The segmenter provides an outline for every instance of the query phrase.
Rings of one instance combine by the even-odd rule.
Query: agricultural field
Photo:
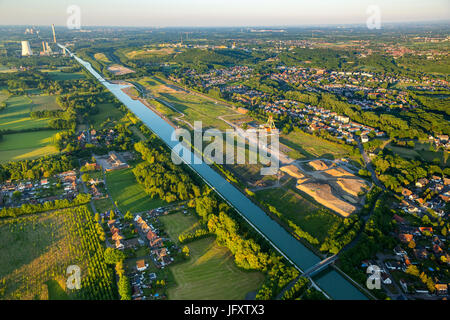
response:
[[[136,180],[131,168],[127,169],[113,171],[106,174],[106,181],[108,190],[111,196],[118,205],[119,209],[123,212],[130,211],[133,213],[141,212],[160,207],[167,203],[160,199],[152,199],[146,194],[144,189]]]
[[[33,100],[26,96],[16,96],[12,97],[9,97],[6,101],[7,106],[4,110],[0,111],[0,130],[23,130],[33,128],[40,128],[47,127],[48,123],[48,119],[32,119],[30,116],[30,112],[35,108],[43,108],[43,106],[36,104]]]
[[[211,300],[218,299],[223,300],[240,299],[244,299],[247,294],[258,289],[264,280],[264,274],[257,272],[249,272],[240,270],[234,263],[234,259],[230,251],[226,248],[217,246],[214,237],[209,237],[186,244],[190,250],[190,257],[188,261],[175,265],[171,266],[170,269],[177,285],[168,289],[168,295],[169,299],[180,300]]]
[[[53,130],[45,130],[41,131],[20,133],[9,134],[3,135],[3,139],[0,142],[0,162],[6,162],[15,160],[34,159],[42,156],[55,154],[59,152],[53,144],[53,135],[57,132]]]
[[[339,223],[341,219],[332,213],[324,212],[321,210],[321,206],[316,204],[289,188],[274,188],[255,192],[256,199],[273,206],[286,218],[290,220],[314,237],[318,239],[320,243],[327,237],[329,231],[335,223]]]
[[[323,139],[298,131],[294,131],[286,135],[280,135],[280,142],[281,142],[294,149],[298,152],[292,157],[299,158],[298,155],[301,154],[300,159],[305,158],[305,159],[318,158],[336,159],[344,157],[349,157],[351,152],[351,147],[327,141]]]
[[[229,125],[217,117],[232,114],[237,114],[237,112],[226,106],[206,98],[189,93],[177,87],[170,84],[164,80],[156,77],[147,77],[140,80],[139,83],[152,93],[152,95],[166,102],[180,112],[184,113],[185,115],[182,120],[187,121],[193,125],[194,121],[203,121],[203,128],[216,128],[222,130],[228,129]],[[175,115],[169,116],[173,120],[181,116],[175,112]]]
[[[96,232],[92,214],[86,206],[54,211],[21,218],[2,220],[0,227],[0,256],[4,258],[0,260],[0,298],[28,300],[35,299],[43,300],[76,299],[113,299],[117,297],[114,291],[112,269],[106,265],[103,259],[103,249]],[[69,265],[78,265],[81,270],[81,289],[74,291],[66,288],[67,275],[66,270]]]
[[[37,95],[39,96],[34,96],[30,99],[32,99],[32,111],[57,110],[61,109],[61,108],[56,101],[56,96],[44,95]]]
[[[81,72],[64,72],[60,70],[40,70],[48,73],[51,79],[52,80],[56,81],[73,80],[85,79],[85,75]]]

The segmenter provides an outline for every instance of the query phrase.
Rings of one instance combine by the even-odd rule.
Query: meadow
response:
[[[318,158],[336,159],[344,157],[349,157],[351,148],[350,146],[342,145],[328,141],[300,131],[293,131],[286,135],[280,135],[280,141],[290,147],[298,151],[294,154],[288,154],[296,158],[303,158],[307,159]]]
[[[108,119],[112,121],[116,121],[122,118],[123,114],[118,108],[113,105],[109,103],[104,103],[106,104],[100,104],[96,107],[100,110],[97,114],[89,116],[89,121],[91,125],[95,128],[101,127],[101,126],[104,122],[104,121]]]
[[[66,72],[58,70],[42,70],[40,71],[47,72],[51,79],[52,80],[56,81],[73,80],[86,79],[85,75],[81,72]]]
[[[30,112],[35,109],[45,108],[45,104],[40,104],[45,100],[51,100],[47,97],[43,98],[33,97],[33,100],[26,96],[15,96],[7,98],[6,102],[6,108],[0,112],[0,130],[24,130],[34,128],[42,128],[48,126],[48,119],[32,119],[30,116]],[[34,102],[35,99],[38,102]]]
[[[53,135],[57,132],[53,130],[42,130],[44,131],[29,132],[8,134],[4,135],[0,143],[0,162],[6,162],[16,160],[34,159],[42,156],[55,154],[59,152],[53,144]]]
[[[119,209],[124,213],[128,211],[135,213],[141,212],[160,207],[166,204],[162,199],[152,199],[146,194],[144,189],[136,180],[131,168],[128,169],[125,169],[108,172],[106,175],[106,182],[110,195],[118,205]]]
[[[264,274],[257,272],[253,272],[243,271],[235,265],[233,256],[227,248],[218,246],[212,236],[189,243],[190,257],[188,261],[172,266],[170,268],[177,285],[168,289],[168,295],[169,299],[178,300],[203,300],[218,299],[223,300],[244,299],[247,294],[258,289],[264,280]]]
[[[429,162],[439,161],[440,165],[445,166],[450,166],[450,152],[441,150],[437,151],[430,151],[430,143],[425,143],[415,142],[414,148],[408,148],[397,146],[395,146],[390,143],[385,147],[396,153],[402,157],[409,159],[420,159]]]
[[[327,237],[329,231],[335,223],[339,223],[341,219],[332,213],[326,212],[320,212],[322,207],[305,198],[298,193],[289,188],[274,188],[255,192],[257,201],[258,200],[273,206],[286,218],[290,220],[302,229],[310,234],[321,242]]]
[[[222,130],[230,128],[225,122],[216,117],[232,114],[237,114],[237,112],[222,104],[216,103],[212,100],[196,95],[190,93],[173,86],[161,78],[155,77],[145,77],[138,82],[153,94],[152,95],[168,103],[177,110],[185,114],[185,116],[181,118],[193,125],[194,121],[202,121],[203,125],[203,128],[216,128]],[[164,113],[168,116],[173,120],[181,116],[177,113],[169,114]],[[162,108],[160,112],[165,113]]]

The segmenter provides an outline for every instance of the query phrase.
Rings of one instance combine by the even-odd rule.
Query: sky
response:
[[[379,5],[382,23],[399,22],[411,22],[445,20],[450,20],[450,0],[293,0],[13,0],[0,0],[0,25],[48,25],[53,23],[60,26],[66,25],[70,14],[67,13],[67,8],[72,5],[77,5],[80,9],[80,18],[81,26],[144,26],[157,27],[180,26],[202,27],[207,26],[291,26],[331,24],[356,24],[365,23],[369,15],[366,11],[369,5]]]

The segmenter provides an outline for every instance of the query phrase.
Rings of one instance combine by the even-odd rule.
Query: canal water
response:
[[[200,175],[207,184],[240,213],[243,218],[249,223],[263,236],[285,257],[301,270],[305,270],[317,264],[321,259],[291,235],[275,221],[270,218],[267,214],[224,178],[205,163],[196,164],[193,160],[188,165]],[[127,86],[107,82],[99,73],[97,73],[89,63],[73,55],[76,60],[82,65],[140,119],[145,125],[165,142],[172,149],[179,143],[171,139],[174,128],[140,101],[132,99],[121,90]],[[328,270],[315,279],[316,284],[332,298],[349,300],[362,299],[366,301],[367,297],[335,270]],[[192,160],[195,155],[185,147],[182,154],[188,154]]]

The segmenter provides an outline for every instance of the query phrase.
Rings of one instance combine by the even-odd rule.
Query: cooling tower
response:
[[[23,41],[21,42],[22,46],[22,56],[31,56],[33,54],[29,43],[28,41]]]

